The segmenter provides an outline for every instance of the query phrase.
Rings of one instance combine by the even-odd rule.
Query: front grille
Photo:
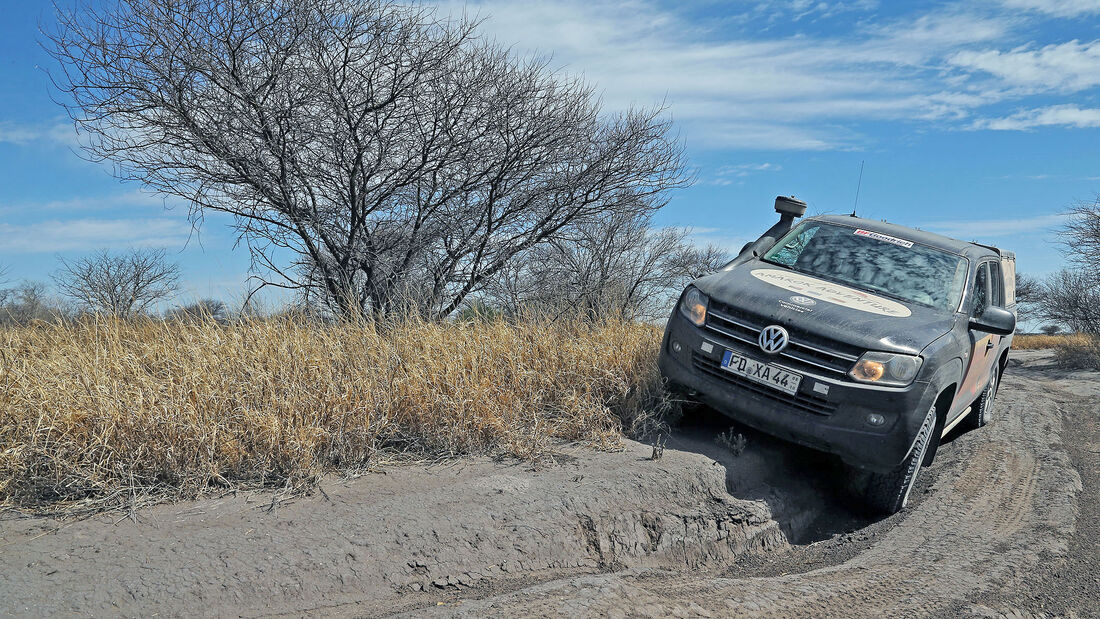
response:
[[[722,369],[719,361],[711,359],[697,352],[692,352],[692,366],[699,372],[719,380],[726,384],[798,410],[819,415],[830,415],[836,411],[838,404],[829,402],[824,398],[799,392],[794,395],[787,394],[754,382]]]
[[[845,378],[861,353],[858,349],[813,335],[799,329],[787,328],[790,338],[789,345],[777,355],[781,365],[800,371]],[[707,312],[706,329],[728,340],[733,340],[752,348],[757,347],[759,334],[762,329],[773,322],[763,317],[712,300]]]

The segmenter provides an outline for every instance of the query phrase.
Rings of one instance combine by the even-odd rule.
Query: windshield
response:
[[[966,260],[958,255],[916,244],[908,240],[865,230],[807,220],[793,229],[764,256],[762,260],[801,272],[866,290],[878,292],[905,301],[951,311],[958,307],[966,276]]]

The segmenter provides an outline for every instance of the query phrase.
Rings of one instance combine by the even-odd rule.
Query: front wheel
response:
[[[934,403],[927,412],[913,445],[906,459],[897,469],[884,473],[868,472],[864,494],[865,500],[869,509],[882,515],[891,515],[905,508],[926,453],[936,438],[934,434],[937,418],[936,407]]]

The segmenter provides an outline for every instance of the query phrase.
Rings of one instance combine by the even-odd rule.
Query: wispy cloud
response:
[[[931,123],[944,128],[962,128],[983,107],[1023,96],[1021,82],[1036,81],[1030,88],[1082,87],[1093,79],[1081,67],[1093,50],[1089,44],[998,50],[1003,42],[1015,39],[1026,18],[1017,11],[997,10],[993,3],[960,3],[934,7],[893,19],[851,19],[828,34],[791,28],[761,32],[754,21],[771,17],[821,19],[838,14],[874,11],[878,3],[783,0],[724,8],[721,18],[698,19],[690,7],[639,0],[575,0],[520,3],[486,0],[471,3],[441,2],[443,13],[473,12],[485,18],[484,33],[520,51],[554,51],[553,65],[597,83],[610,109],[666,102],[693,149],[817,150],[862,148],[871,140],[857,129],[862,122],[879,120]],[[1029,76],[1028,70],[1046,74],[1045,81]],[[986,77],[978,81],[968,78],[977,72]]]
[[[0,201],[0,214],[8,216],[23,214],[38,214],[49,212],[78,214],[83,212],[145,208],[158,211],[165,207],[177,208],[182,206],[182,212],[186,213],[186,207],[177,199],[165,199],[141,190],[130,191],[105,195],[79,196],[41,201],[28,201],[14,202]]]
[[[21,146],[34,144],[39,145],[56,145],[68,147],[78,147],[77,135],[72,125],[60,122],[49,124],[28,124],[5,121],[0,123],[0,144],[6,143]]]
[[[709,227],[674,227],[676,229],[683,230],[686,234],[689,241],[699,247],[714,245],[733,255],[738,251],[748,242],[756,239],[756,235],[749,237],[737,231],[723,228]]]
[[[1073,17],[1086,14],[1100,14],[1100,0],[1001,0],[1002,4],[1008,8],[1030,10],[1047,14],[1058,17]]]
[[[709,183],[722,186],[733,184],[737,179],[741,179],[755,174],[769,172],[777,172],[782,170],[782,166],[768,162],[762,163],[751,163],[728,165],[721,166],[715,172]]]
[[[1068,215],[1058,213],[1022,218],[990,220],[940,221],[927,223],[918,226],[922,229],[962,239],[974,239],[978,240],[1041,231],[1050,231],[1065,223]]]
[[[973,124],[973,128],[1008,131],[1021,131],[1044,127],[1057,126],[1075,128],[1091,128],[1100,127],[1100,108],[1081,108],[1075,105],[1065,104],[1021,111],[1006,117],[986,119],[980,119]]]
[[[15,253],[45,253],[63,251],[90,250],[100,248],[144,247],[180,247],[187,241],[192,230],[190,224],[178,218],[122,219],[86,219],[53,220],[24,224],[0,223],[0,251]]]
[[[1084,43],[1074,40],[1059,44],[1054,44],[1036,48],[1028,46],[1019,47],[1006,51],[991,49],[976,51],[961,51],[953,55],[948,62],[952,65],[968,71],[976,71],[994,75],[1005,85],[1025,88],[1029,91],[1039,91],[1054,90],[1068,92],[1075,92],[1100,85],[1100,73],[1096,69],[1100,61],[1100,40]]]

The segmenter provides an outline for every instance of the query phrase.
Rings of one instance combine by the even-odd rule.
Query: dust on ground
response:
[[[713,438],[730,425],[716,415],[695,415],[671,436],[663,456],[653,461],[651,446],[629,443],[621,453],[602,453],[572,446],[539,467],[481,459],[427,467],[403,467],[349,481],[327,480],[316,495],[284,503],[273,493],[238,495],[71,522],[8,515],[0,520],[0,614],[235,615],[305,614],[368,617],[397,613],[481,616],[885,616],[1100,616],[1100,533],[1100,426],[1100,372],[1067,372],[1052,366],[1048,353],[1014,353],[999,396],[996,422],[984,430],[949,435],[933,466],[924,471],[907,512],[877,521],[864,517],[846,487],[844,469],[835,459],[745,430],[746,446],[737,456]]]

